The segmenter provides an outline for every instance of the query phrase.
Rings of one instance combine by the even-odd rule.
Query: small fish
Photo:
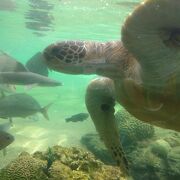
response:
[[[4,131],[0,131],[0,150],[4,149],[5,148],[9,145],[14,141],[14,137],[10,134]]]
[[[0,72],[0,84],[4,84],[21,85],[31,85],[35,84],[41,86],[61,86],[62,84],[61,82],[57,81],[41,75],[35,73],[29,72]]]
[[[0,51],[0,72],[26,72],[28,71],[26,67],[21,63],[19,62],[15,59],[1,50]]]
[[[71,122],[69,121],[75,122],[82,121],[86,120],[89,116],[89,114],[87,113],[78,113],[80,114],[76,114],[70,117],[71,118],[66,118],[66,120],[65,118],[66,122]]]
[[[34,56],[29,59],[26,64],[26,68],[30,71],[44,76],[48,77],[48,69],[45,63],[44,62],[44,58],[42,53],[41,52],[37,52]]]
[[[38,102],[31,96],[25,93],[15,93],[17,94],[13,94],[3,97],[5,98],[0,99],[0,117],[5,119],[7,118],[20,117],[25,118],[38,112],[42,113],[45,118],[45,119],[49,120],[49,118],[47,112],[48,108],[53,104],[51,103],[46,106],[42,108]]]

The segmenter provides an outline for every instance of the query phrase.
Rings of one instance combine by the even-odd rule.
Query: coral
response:
[[[1,170],[0,175],[0,179],[7,180],[26,180],[24,179],[33,180],[46,180],[47,178],[45,174],[41,171],[42,167],[44,164],[43,162],[34,158],[27,153],[23,152],[24,153],[21,153],[19,157],[11,163],[5,168]]]
[[[100,139],[98,135],[96,134],[85,134],[81,139],[81,143],[86,146],[89,151],[94,152],[92,153],[102,161],[107,164],[115,164],[115,163],[111,156],[109,152],[102,141],[100,141]]]
[[[166,135],[167,136],[163,139],[166,140],[170,145],[170,146],[174,148],[174,147],[179,146],[180,146],[180,133],[179,133],[175,131],[170,131],[166,134],[168,134],[168,136]],[[164,135],[165,137],[165,134],[163,134]]]
[[[118,110],[116,114],[115,115],[118,126],[120,130],[120,140],[123,146],[125,152],[127,155],[133,150],[129,147],[131,146],[133,149],[137,147],[133,145],[138,143],[137,142],[153,137],[154,133],[154,127],[148,124],[144,123],[143,123],[132,116],[124,109],[123,109],[119,111]],[[81,143],[87,147],[87,149],[94,153],[96,157],[100,158],[104,163],[110,164],[114,164],[114,162],[110,154],[104,145],[100,140],[97,134],[85,134],[81,139]]]
[[[167,159],[168,167],[169,171],[168,172],[171,177],[171,179],[180,179],[180,146],[178,146],[174,148],[168,153]]]
[[[180,133],[173,131],[167,130],[160,128],[155,128],[155,136],[154,133],[154,127],[152,132],[147,134],[152,134],[148,137],[153,137],[151,138],[147,138],[148,136],[146,136],[145,140],[140,140],[136,138],[139,136],[129,138],[129,141],[137,141],[136,145],[132,144],[133,148],[126,147],[125,151],[126,155],[128,159],[131,171],[131,175],[132,175],[134,180],[155,179],[170,180],[168,179],[179,180],[180,178]],[[109,154],[102,142],[97,134],[87,134],[82,137],[81,141],[83,145],[84,145],[99,158],[104,162],[110,164],[112,160],[109,158]],[[137,132],[132,128],[131,130],[133,135],[136,135]],[[95,172],[97,176],[102,180],[101,175]],[[129,118],[127,115],[127,119]]]
[[[124,109],[122,108],[121,110],[117,111],[116,115],[115,113],[116,120],[118,124],[118,126],[120,130],[120,135],[121,141],[124,147],[130,144],[135,143],[138,141],[141,141],[146,139],[149,138],[153,137],[154,133],[154,128],[152,125],[145,123],[142,122],[131,115]]]
[[[166,158],[168,154],[171,149],[171,147],[168,142],[162,139],[159,139],[157,140],[151,144],[150,143],[150,148],[153,153],[158,156],[165,159]]]
[[[132,174],[134,178],[134,179],[138,180],[151,179],[158,179],[167,180],[167,165],[164,159],[162,159],[154,154],[154,152],[153,154],[148,146],[147,148],[143,149],[138,149],[140,150],[136,151],[131,154],[131,159],[132,165],[131,163],[132,169]]]
[[[47,164],[47,158],[49,155],[49,149],[45,152],[37,152],[32,155],[25,153],[21,154],[16,160],[12,162],[6,167],[0,171],[0,179],[7,180],[26,180],[24,179],[33,180],[71,180],[69,179],[76,180],[119,180],[119,179],[123,180],[123,178],[119,168],[114,166],[109,166],[105,165],[94,157],[92,154],[79,148],[67,148],[59,146],[55,146],[51,148],[51,152],[53,152],[53,162],[48,169],[48,175],[44,173],[43,169]]]
[[[80,170],[88,172],[95,171],[93,170],[97,169],[101,168],[102,164],[103,163],[96,159],[95,159],[93,155],[89,152],[87,152],[79,148],[71,147],[73,148],[63,148],[59,146],[54,146],[53,149],[54,155],[56,156],[56,160],[58,160],[62,163],[66,165],[72,169],[73,170]]]

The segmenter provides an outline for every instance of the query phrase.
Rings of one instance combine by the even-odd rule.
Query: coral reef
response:
[[[179,180],[180,178],[180,146],[177,146],[171,150],[168,154],[167,158],[168,168],[169,169],[168,173],[171,178],[171,179],[175,180],[175,179]]]
[[[43,161],[38,160],[34,158],[29,154],[25,152],[24,152],[19,155],[18,159],[17,159],[11,163],[5,168],[3,168],[0,172],[0,179],[5,180],[26,180],[24,179],[33,180],[39,180],[41,179],[46,180],[47,178],[45,174],[43,173],[42,168],[45,164]]]
[[[165,159],[163,159],[159,157],[154,155],[149,148],[145,148],[143,149],[137,149],[135,152],[134,150],[130,156],[130,158],[132,163],[131,164],[132,173],[135,180],[142,180],[146,179],[153,180],[157,180],[161,179],[164,180],[168,180],[167,177],[167,165]]]
[[[172,143],[173,146],[169,146],[171,145],[165,140],[173,136],[174,132],[170,132],[166,130],[160,130],[164,132],[165,133],[160,137],[155,137],[158,139],[152,138],[147,141],[140,141],[140,142],[136,144],[135,148],[131,149],[133,151],[126,151],[126,154],[129,162],[132,175],[134,179],[135,180],[142,180],[147,179],[160,180],[158,179],[167,180],[171,179],[175,180],[179,180],[180,178],[180,148],[179,144]],[[82,138],[83,140],[83,144],[90,150],[99,158],[104,162],[109,163],[107,164],[112,164],[112,159],[108,156],[110,156],[108,152],[96,134],[88,134]],[[179,136],[176,137],[176,139],[174,135],[174,142],[178,141]],[[163,135],[166,134],[166,136],[164,139]]]
[[[144,123],[138,120],[127,112],[126,110],[122,108],[122,109],[116,112],[115,117],[120,130],[120,140],[122,144],[125,151],[126,152],[132,151],[131,149],[137,148],[136,147],[137,142],[140,141],[147,140],[148,138],[152,138],[154,134],[154,126]],[[115,164],[111,156],[108,151],[104,145],[100,140],[97,134],[85,134],[81,139],[81,143],[86,146],[88,150],[89,150],[95,154],[95,156],[101,159],[104,163],[111,164]]]
[[[179,180],[180,178],[180,133],[173,131],[165,129],[154,127],[150,125],[141,122],[137,120],[128,113],[123,111],[119,111],[116,115],[117,122],[119,126],[121,135],[123,135],[121,138],[122,144],[129,162],[131,171],[131,175],[133,176],[134,180],[142,180],[146,179],[151,180],[151,179],[156,180],[170,180],[168,179]],[[112,164],[112,160],[108,152],[97,134],[85,134],[81,140],[82,144],[86,146],[88,150],[92,152],[105,163]],[[137,122],[131,122],[135,120]]]
[[[114,160],[112,158],[109,152],[102,141],[100,141],[100,139],[98,135],[96,134],[87,134],[83,136],[82,135],[81,142],[84,146],[85,144],[85,146],[89,151],[94,152],[92,153],[102,161],[107,164],[115,164]]]
[[[151,124],[144,123],[137,119],[131,115],[124,109],[122,108],[121,110],[117,111],[115,115],[118,125],[118,126],[120,130],[120,136],[122,144],[124,147],[130,145],[134,144],[138,141],[141,141],[146,139],[149,138],[153,137],[154,133],[154,126],[150,125]]]
[[[171,147],[168,142],[163,139],[159,139],[157,140],[151,144],[150,143],[150,148],[153,153],[158,156],[164,158],[166,158],[171,149]]]
[[[55,146],[51,148],[51,152],[53,152],[53,162],[49,168],[48,166],[48,175],[44,172],[43,168],[47,166],[47,160],[50,154],[49,149],[45,152],[36,152],[32,155],[24,152],[16,159],[7,166],[0,171],[0,179],[7,180],[26,180],[24,179],[31,180],[119,180],[123,180],[123,178],[119,168],[114,166],[109,166],[104,164],[100,161],[95,158],[91,153],[83,150],[79,148],[67,148],[59,146]],[[55,161],[54,159],[55,156]]]

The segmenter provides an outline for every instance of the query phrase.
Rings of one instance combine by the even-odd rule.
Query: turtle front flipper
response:
[[[86,105],[91,117],[98,132],[101,138],[108,149],[111,152],[112,156],[116,161],[121,170],[126,177],[129,173],[129,171],[128,162],[123,151],[122,146],[120,142],[120,138],[119,133],[114,114],[114,108],[115,104],[114,95],[114,86],[113,81],[108,78],[100,78],[93,80],[90,84],[87,89],[86,96]]]
[[[119,69],[117,68],[117,64],[116,64],[119,60],[118,55],[122,53],[121,52],[122,45],[120,41],[115,41],[103,43],[102,42],[88,41],[64,41],[56,43],[55,43],[48,46],[44,51],[44,53],[45,61],[48,67],[56,71],[72,74],[97,74],[110,77],[110,74],[116,75],[120,73]],[[114,61],[110,61],[111,59],[116,60]]]

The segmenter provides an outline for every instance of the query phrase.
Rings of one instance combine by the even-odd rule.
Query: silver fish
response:
[[[28,71],[26,67],[21,63],[19,62],[15,59],[6,53],[1,50],[0,51],[0,72],[24,72]]]
[[[29,72],[0,72],[0,84],[5,84],[22,85],[27,85],[36,84],[40,86],[61,86],[62,84],[61,82],[57,81],[41,75],[35,73]]]
[[[49,120],[49,118],[47,112],[48,109],[52,103],[51,103],[44,107],[41,107],[39,103],[31,96],[25,93],[15,93],[17,94],[12,94],[1,99],[0,100],[0,117],[3,118],[7,118],[20,117],[25,118],[38,112],[42,113],[44,117],[48,120]]]

